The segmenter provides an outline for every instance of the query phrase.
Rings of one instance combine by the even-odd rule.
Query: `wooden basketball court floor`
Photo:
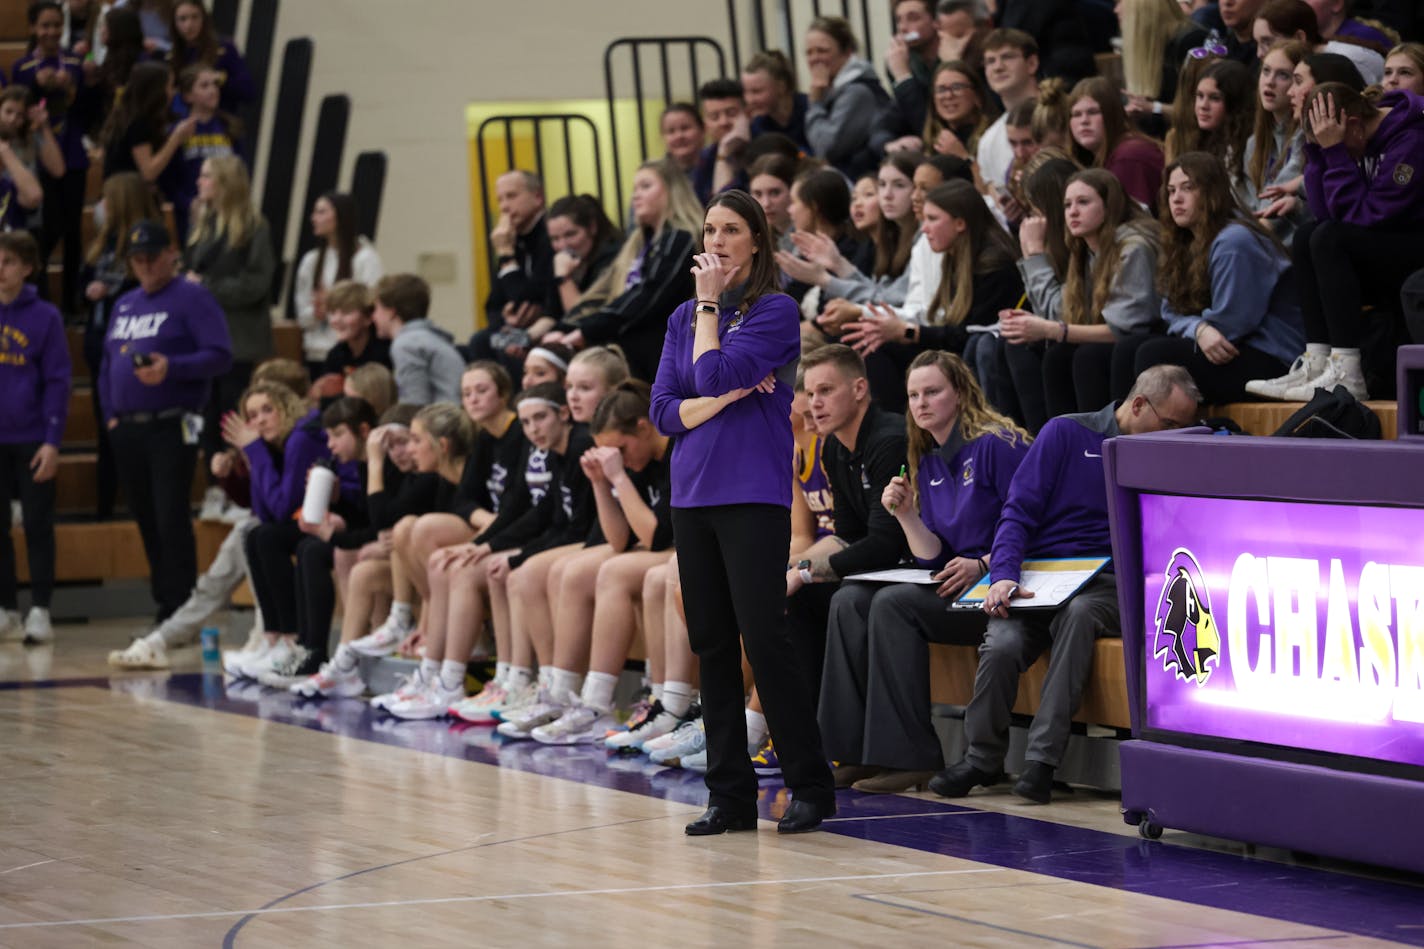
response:
[[[195,649],[180,651],[172,674],[110,676],[103,656],[134,632],[132,623],[61,627],[57,648],[0,647],[0,947],[736,945],[1187,947],[1424,945],[1424,880],[1351,867],[1312,865],[1172,832],[1151,843],[1121,823],[1113,797],[1080,790],[1045,808],[1020,804],[1002,788],[951,804],[927,794],[883,797],[841,792],[839,816],[822,833],[780,838],[771,822],[787,801],[779,783],[764,781],[760,832],[693,840],[681,832],[704,800],[700,777],[586,749],[499,744],[488,729],[375,719],[359,701],[304,703],[279,693],[226,688],[218,675],[202,675]]]

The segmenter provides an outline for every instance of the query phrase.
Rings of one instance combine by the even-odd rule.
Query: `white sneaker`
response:
[[[364,694],[365,684],[360,675],[358,667],[353,665],[348,669],[341,669],[334,658],[320,666],[318,672],[303,680],[293,684],[288,688],[293,693],[307,698],[328,697],[354,698]]]
[[[1363,402],[1369,397],[1362,371],[1359,354],[1348,356],[1333,352],[1329,357],[1325,368],[1321,374],[1287,390],[1283,398],[1287,401],[1309,401],[1317,388],[1331,391],[1337,386],[1344,386],[1353,397]]]
[[[170,662],[162,645],[155,646],[145,638],[137,638],[126,649],[110,651],[108,658],[109,664],[121,669],[170,669]]]
[[[643,719],[628,729],[607,736],[604,743],[607,749],[621,752],[642,750],[645,742],[671,733],[683,722],[680,718],[665,710],[659,702],[654,702]]]
[[[447,689],[438,677],[427,684],[426,688],[419,693],[406,699],[389,704],[385,709],[390,715],[406,720],[427,720],[446,716],[451,705],[461,700],[466,694],[462,683],[456,687]]]
[[[233,504],[229,504],[224,510],[221,516],[220,520],[224,523],[235,526],[240,524],[248,519],[252,517],[251,509]]]
[[[569,745],[595,741],[604,739],[608,729],[617,724],[612,715],[580,704],[570,707],[558,719],[531,730],[531,737],[542,744],[559,745]]]
[[[696,726],[700,727],[701,719],[700,714],[681,718],[673,730],[660,736],[646,740],[641,744],[641,750],[650,755],[671,746],[681,740],[684,730],[690,727]]]
[[[706,749],[706,738],[703,720],[699,718],[682,726],[674,734],[674,740],[656,750],[649,752],[649,759],[655,763],[666,764],[676,767],[681,766],[681,759],[691,756]]]
[[[508,691],[500,684],[491,679],[480,692],[452,705],[449,710],[451,715],[464,721],[476,724],[491,724],[497,721],[496,712],[505,712],[510,697]]]
[[[269,688],[286,691],[294,684],[305,681],[311,673],[301,671],[304,666],[309,669],[310,650],[300,644],[290,643],[287,650],[278,649],[273,651],[269,666],[265,669],[259,671],[255,677],[259,683]],[[289,642],[283,638],[282,643]]]
[[[426,688],[426,681],[418,664],[412,672],[400,681],[394,691],[375,696],[370,701],[371,708],[381,710],[388,710],[391,705],[411,698]]]
[[[262,646],[254,651],[239,655],[235,660],[231,669],[232,673],[240,677],[255,680],[260,672],[266,671],[270,666],[270,660],[279,643],[283,641],[280,636],[275,642],[264,634]]]
[[[11,526],[23,526],[23,511],[21,502],[18,500],[11,500]]]
[[[26,644],[45,644],[53,641],[54,636],[48,608],[32,607],[27,615],[24,626],[24,640]]]
[[[25,635],[24,625],[20,613],[14,610],[0,610],[0,641],[7,642],[19,642],[23,640]]]
[[[706,773],[708,764],[707,761],[707,752],[705,748],[703,750],[680,758],[679,765],[684,769],[700,773]]]
[[[365,636],[349,642],[346,646],[359,654],[374,658],[382,658],[393,654],[401,643],[413,630],[415,626],[398,621],[393,614],[378,628]]]
[[[1287,392],[1324,373],[1328,360],[1328,356],[1314,354],[1307,352],[1298,357],[1287,374],[1273,379],[1248,381],[1244,387],[1247,393],[1271,399],[1288,400]]]
[[[270,648],[271,644],[263,633],[255,629],[249,634],[248,640],[240,650],[223,650],[222,655],[222,664],[225,674],[240,677],[245,674],[241,671],[243,665],[255,656],[264,652]]]
[[[529,738],[533,729],[553,721],[563,714],[565,706],[558,704],[549,691],[536,688],[536,698],[524,706],[507,711],[501,715],[502,720],[497,730],[499,734],[508,738],[523,739]]]
[[[204,492],[202,504],[197,519],[204,521],[220,521],[224,512],[228,505],[228,497],[221,487],[210,487]]]

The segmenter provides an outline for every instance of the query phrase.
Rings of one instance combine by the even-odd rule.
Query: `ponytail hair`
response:
[[[649,420],[651,387],[641,380],[627,379],[604,397],[594,411],[589,430],[595,435],[610,431],[622,434],[634,434],[640,421],[645,422]]]
[[[438,402],[423,406],[414,417],[438,443],[444,439],[448,444],[448,459],[467,459],[471,452],[475,435],[474,425],[460,406],[448,402]]]

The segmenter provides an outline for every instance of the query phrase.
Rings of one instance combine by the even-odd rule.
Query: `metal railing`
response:
[[[603,155],[597,127],[587,116],[575,113],[553,113],[549,114],[506,114],[490,116],[479,125],[476,132],[476,146],[481,202],[484,213],[482,233],[488,233],[494,225],[488,199],[491,183],[489,146],[490,130],[497,127],[503,140],[504,170],[532,171],[543,180],[546,195],[593,193],[602,203],[604,190]],[[593,173],[591,186],[581,186],[575,159],[574,136],[571,132],[576,127],[586,130],[592,141]],[[532,143],[533,168],[520,167],[516,161],[516,132],[527,125]],[[555,158],[562,156],[562,166],[546,160],[551,149]],[[552,142],[552,149],[544,147]],[[562,149],[557,147],[561,139]]]
[[[639,162],[646,160],[650,153],[647,117],[643,106],[650,98],[644,82],[643,51],[655,51],[657,55],[656,75],[661,78],[661,99],[665,105],[679,99],[695,101],[696,90],[704,79],[728,77],[726,55],[720,43],[707,36],[627,37],[613,41],[605,50],[604,61],[605,89],[609,110],[615,196],[620,219],[623,211],[622,168],[617,109],[618,92],[615,82],[615,54],[626,49],[630,56],[632,84],[631,97],[636,105],[638,134]],[[699,60],[699,50],[706,51],[709,61],[715,56],[716,72],[703,72]],[[675,79],[673,53],[683,54]],[[685,76],[688,81],[686,86],[680,82]]]
[[[799,70],[798,43],[812,19],[824,15],[839,15],[848,20],[861,42],[861,54],[874,63],[876,31],[874,25],[877,19],[890,23],[893,34],[893,0],[727,0],[728,27],[734,69],[739,73],[743,61],[758,51],[778,48],[786,53],[794,68]],[[743,48],[743,23],[739,13],[739,7],[746,12],[745,18],[751,26],[745,37],[751,45],[749,49]],[[768,11],[773,21],[768,25]]]

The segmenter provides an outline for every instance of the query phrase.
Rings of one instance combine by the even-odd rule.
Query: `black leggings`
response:
[[[1158,364],[1171,364],[1185,367],[1196,382],[1206,403],[1217,405],[1245,401],[1258,401],[1259,397],[1245,393],[1245,383],[1255,379],[1271,379],[1283,375],[1289,368],[1285,362],[1247,345],[1238,345],[1238,356],[1224,365],[1212,364],[1197,348],[1192,340],[1179,337],[1159,337],[1143,345],[1136,353],[1136,370],[1140,372]]]
[[[148,422],[122,422],[110,431],[118,476],[131,510],[139,526],[149,566],[151,592],[157,604],[157,621],[164,621],[186,601],[197,580],[197,563],[190,497],[197,447],[184,444],[180,417],[174,417]]]
[[[62,177],[56,178],[42,172],[40,176],[43,188],[43,223],[39,239],[40,261],[48,261],[55,245],[62,240],[64,245],[63,253],[62,296],[59,302],[65,315],[80,311],[80,272],[82,256],[82,220],[87,184],[87,168],[68,169]],[[48,280],[39,280],[41,294],[48,294]]]
[[[40,442],[0,444],[0,533],[0,608],[12,611],[18,609],[16,561],[11,535],[11,501],[20,499],[30,577],[32,605],[46,609],[50,607],[55,573],[55,534],[54,530],[55,478],[36,484],[31,476],[30,463],[40,446]]]
[[[331,545],[317,537],[306,535],[296,545],[296,584],[295,588],[299,642],[313,654],[310,661],[325,662],[328,657],[331,624],[335,606],[335,589],[333,576],[334,558]]]
[[[1398,229],[1363,226],[1328,220],[1315,220],[1298,228],[1292,247],[1293,269],[1297,283],[1308,343],[1325,343],[1338,348],[1359,348],[1364,336],[1363,304],[1374,303],[1393,313],[1398,309],[1401,287],[1410,274],[1424,266],[1424,227]]]
[[[741,815],[754,811],[758,783],[748,755],[741,662],[744,643],[786,782],[796,799],[829,808],[834,799],[833,781],[823,750],[807,676],[789,636],[785,621],[785,560],[790,538],[790,510],[775,504],[742,504],[672,510],[679,568],[691,646],[699,658],[708,758],[706,777],[710,805],[725,807]]]
[[[296,575],[293,565],[293,556],[304,536],[293,520],[260,524],[251,530],[244,543],[254,593],[268,633],[296,634],[299,628]]]

